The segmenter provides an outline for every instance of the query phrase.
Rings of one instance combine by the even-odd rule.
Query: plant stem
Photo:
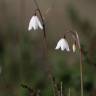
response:
[[[71,96],[70,91],[71,91],[69,87],[68,94],[68,96]]]
[[[76,34],[78,46],[79,47],[79,51],[80,61],[80,75],[81,87],[81,96],[83,96],[83,71],[82,58],[82,54],[81,49],[80,40],[77,32],[74,34]]]
[[[62,96],[62,81],[61,83],[61,96]]]
[[[42,21],[43,29],[43,37],[44,49],[45,53],[44,58],[45,56],[44,60],[48,54],[48,50],[47,41],[46,31],[45,24],[42,13],[36,0],[33,0],[35,4],[37,9],[35,10],[38,11]],[[48,64],[46,68],[48,68],[48,70],[47,71],[50,71],[50,68]],[[51,72],[48,72],[49,73]]]
[[[81,50],[80,39],[78,34],[75,30],[75,32],[73,31],[69,31],[65,33],[65,35],[70,34],[72,35],[72,37],[77,43],[79,49],[79,53],[80,63],[80,82],[81,84],[80,83],[81,91],[81,96],[83,96],[83,71],[82,58],[82,54]]]
[[[81,82],[81,96],[83,96],[83,71],[82,58],[82,53],[80,48],[80,70]]]
[[[57,87],[55,80],[55,78],[50,75],[51,82],[52,84],[52,88],[54,96],[56,96],[56,90],[57,92],[56,88],[57,89],[56,85]]]
[[[43,33],[44,39],[46,39],[46,35],[45,24],[43,17],[43,16],[40,9],[36,0],[33,0],[37,8],[37,12],[38,11],[42,21],[43,29],[44,35]]]
[[[48,54],[48,50],[47,41],[46,31],[45,24],[43,17],[43,16],[40,9],[36,0],[33,0],[35,4],[37,9],[35,10],[38,11],[42,21],[43,29],[43,38],[44,44],[45,54],[45,58]],[[47,73],[48,73],[48,77],[49,77],[52,83],[52,85],[54,96],[56,96],[55,91],[54,85],[54,81],[51,74],[51,67],[47,64],[46,68],[47,67],[48,68]]]

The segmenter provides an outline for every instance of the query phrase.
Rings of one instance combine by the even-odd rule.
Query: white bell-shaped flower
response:
[[[43,30],[43,27],[39,19],[35,14],[34,16],[32,16],[30,21],[29,24],[28,31],[32,30],[33,28],[35,30],[39,28],[42,30]]]
[[[73,44],[72,48],[74,53],[76,50],[76,44]]]
[[[69,52],[70,51],[68,43],[66,39],[65,38],[61,38],[58,42],[56,48],[55,49],[57,50],[61,48],[61,51],[64,51],[65,50]]]

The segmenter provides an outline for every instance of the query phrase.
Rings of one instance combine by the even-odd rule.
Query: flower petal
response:
[[[61,44],[59,40],[55,49],[58,50],[61,46]]]
[[[70,52],[68,51],[70,51],[69,47],[68,42],[66,42],[66,46],[65,47],[66,51]]]
[[[32,30],[33,27],[34,30],[38,29],[38,27],[37,16],[32,16],[30,21],[29,24],[28,31]]]
[[[38,26],[41,30],[43,30],[43,27],[38,17],[36,18]]]
[[[28,30],[29,32],[32,28],[33,24],[33,17],[32,17],[29,23]]]
[[[69,47],[67,47],[66,50],[68,53],[70,51]]]
[[[65,49],[64,45],[61,45],[61,51],[64,51]]]

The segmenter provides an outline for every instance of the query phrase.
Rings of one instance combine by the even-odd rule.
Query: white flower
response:
[[[73,44],[72,48],[74,53],[76,50],[76,44]]]
[[[34,16],[32,16],[30,21],[29,24],[28,31],[30,31],[32,29],[36,30],[36,29],[40,28],[42,31],[43,27],[39,19],[35,14]]]
[[[55,49],[57,50],[61,48],[62,51],[67,50],[65,51],[70,51],[68,43],[66,39],[65,38],[61,38],[58,42],[56,48]]]

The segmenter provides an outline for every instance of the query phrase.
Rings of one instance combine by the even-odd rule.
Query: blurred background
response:
[[[25,84],[33,88],[42,90],[41,91],[41,95],[39,96],[53,96],[53,93],[51,84],[49,80],[48,81],[48,76],[46,72],[47,67],[46,64],[49,64],[53,75],[56,79],[57,83],[58,82],[62,81],[63,83],[64,96],[67,96],[69,87],[71,90],[71,96],[80,96],[80,77],[79,62],[79,58],[78,51],[76,51],[76,53],[71,52],[73,51],[66,53],[68,52],[55,51],[54,49],[58,41],[63,35],[66,30],[74,29],[78,32],[80,39],[81,45],[83,49],[83,66],[84,72],[83,70],[84,80],[84,96],[96,96],[96,18],[96,0],[41,0],[37,0],[38,3],[42,13],[45,18],[46,28],[47,32],[48,52],[46,59],[44,56],[44,48],[43,41],[42,36],[43,38],[43,32],[40,30],[36,31],[32,30],[33,31],[28,32],[28,26],[30,19],[32,16],[36,7],[33,1],[31,0],[0,0],[0,96],[29,96],[28,94],[28,90],[25,90],[27,89],[21,87],[21,84]],[[49,11],[46,15],[46,12],[49,7],[50,9]],[[70,47],[72,51],[71,45],[72,45],[70,42]]]

